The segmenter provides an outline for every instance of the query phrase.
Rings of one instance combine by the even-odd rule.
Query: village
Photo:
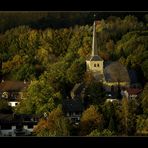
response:
[[[94,82],[98,83],[101,87],[104,93],[103,102],[111,102],[109,103],[118,102],[120,105],[124,97],[128,100],[135,100],[142,94],[143,90],[142,85],[137,81],[137,77],[136,72],[132,69],[128,69],[118,61],[105,61],[99,56],[98,51],[99,50],[97,41],[96,32],[96,25],[100,23],[99,21],[94,21],[93,25],[93,29],[92,46],[91,55],[87,58],[85,63],[86,67],[85,71],[90,74],[93,78]],[[33,114],[18,114],[14,112],[17,105],[19,105],[22,100],[27,99],[25,94],[27,89],[32,82],[33,81],[14,81],[5,79],[1,79],[0,88],[0,100],[6,100],[8,104],[12,111],[6,111],[0,114],[0,136],[32,136],[33,130],[37,125],[41,118],[47,119],[48,113],[46,112],[37,115]],[[70,95],[62,101],[62,109],[66,118],[71,122],[73,126],[79,126],[82,114],[85,109],[90,106],[90,102],[86,99],[90,97],[87,93],[88,87],[85,83],[81,82],[80,83],[76,83],[69,93]]]

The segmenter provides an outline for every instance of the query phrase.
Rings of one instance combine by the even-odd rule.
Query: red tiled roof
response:
[[[30,82],[23,83],[25,82],[22,81],[3,81],[5,82],[1,82],[0,85],[0,92],[7,91],[18,91],[26,89],[30,83]]]
[[[128,88],[127,91],[130,95],[132,95],[130,94],[136,95],[142,92],[142,89],[134,88]]]

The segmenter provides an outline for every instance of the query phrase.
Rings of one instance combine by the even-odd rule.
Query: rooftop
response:
[[[92,61],[103,61],[103,60],[100,56],[96,55],[92,56],[92,55],[88,57],[87,60]]]
[[[126,67],[117,61],[115,62],[109,62],[105,65],[104,72],[105,80],[108,82],[130,82],[130,78],[127,70]]]
[[[31,82],[17,81],[2,81],[0,84],[0,92],[7,91],[20,91],[26,89],[30,83]]]
[[[131,95],[136,95],[142,92],[142,89],[134,88],[127,88],[127,92]]]

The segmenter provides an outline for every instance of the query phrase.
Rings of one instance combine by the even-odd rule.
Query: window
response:
[[[96,67],[96,64],[94,64],[94,67]]]
[[[19,103],[15,103],[15,107],[17,104]]]
[[[99,64],[96,65],[99,67]]]

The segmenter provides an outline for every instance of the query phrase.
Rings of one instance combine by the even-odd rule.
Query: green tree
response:
[[[79,59],[74,61],[70,67],[67,71],[67,77],[69,81],[73,84],[80,83],[83,79],[85,71],[85,62],[83,58],[81,58]]]
[[[61,101],[61,94],[59,93],[55,93],[53,89],[48,82],[46,82],[42,80],[36,81],[38,80],[34,81],[33,81],[28,88],[27,92],[26,99],[22,100],[16,109],[16,112],[22,113],[37,114],[43,114],[45,112],[52,111]]]

